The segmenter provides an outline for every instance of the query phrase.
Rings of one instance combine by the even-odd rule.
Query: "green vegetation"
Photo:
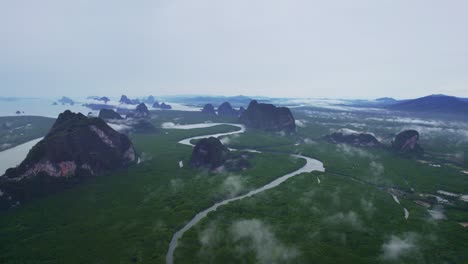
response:
[[[185,234],[175,254],[175,263],[266,263],[262,250],[269,251],[272,257],[279,252],[273,260],[277,263],[454,263],[462,263],[468,256],[466,249],[468,245],[468,233],[455,223],[447,221],[437,223],[429,218],[428,214],[422,208],[409,201],[402,201],[402,205],[410,211],[409,219],[405,220],[402,206],[395,203],[390,195],[375,188],[346,178],[329,174],[310,173],[295,177],[274,189],[258,195],[223,207],[212,213],[194,228]],[[389,252],[382,251],[382,245],[391,241],[392,234],[414,247],[410,254],[402,254],[395,262],[390,259]],[[239,237],[242,232],[234,227],[243,221],[250,223],[257,223],[254,235]],[[316,179],[318,175],[322,181],[319,185]]]
[[[51,118],[35,116],[11,116],[9,117],[0,117],[0,151],[2,151],[16,146],[31,140],[45,136],[52,126],[56,119]]]
[[[218,173],[188,168],[192,148],[176,143],[182,139],[194,136],[234,131],[238,128],[227,125],[187,130],[164,129],[158,134],[135,134],[131,136],[136,148],[143,160],[141,164],[112,174],[94,178],[81,185],[0,215],[0,263],[164,263],[171,236],[198,212],[223,199],[247,192],[303,165],[305,161],[289,157],[289,153],[300,153],[323,161],[326,173],[308,173],[296,176],[277,187],[249,198],[220,207],[183,235],[175,252],[175,263],[464,263],[468,257],[468,229],[461,226],[458,222],[468,222],[468,203],[453,197],[437,194],[438,189],[468,195],[468,176],[460,171],[468,169],[465,161],[454,154],[468,150],[468,141],[459,128],[448,130],[449,138],[436,122],[420,125],[421,138],[420,145],[427,151],[421,160],[400,157],[385,148],[370,149],[330,144],[321,138],[337,128],[346,128],[373,133],[388,146],[395,134],[414,125],[385,119],[375,113],[329,111],[308,108],[294,109],[294,115],[302,123],[295,136],[249,129],[244,134],[228,136],[222,141],[231,148],[259,150],[263,153],[250,153],[252,168],[238,173]],[[153,122],[157,127],[166,122],[185,124],[205,122],[236,122],[229,119],[204,115],[198,112],[166,111],[155,111]],[[452,204],[436,204],[436,197],[424,198],[422,194],[438,195]],[[427,210],[439,210],[446,219],[435,220]],[[396,191],[400,204],[396,203],[389,192]],[[419,199],[428,202],[429,208],[416,204]],[[404,218],[404,207],[409,211],[409,219]],[[186,166],[179,169],[179,160]]]
[[[192,148],[177,143],[180,139],[199,135],[232,131],[238,129],[231,126],[217,126],[211,128],[187,130],[163,130],[168,133],[154,134],[134,135],[132,139],[143,160],[141,164],[113,174],[94,178],[84,184],[63,192],[23,206],[16,210],[5,212],[0,215],[0,243],[2,250],[0,254],[0,263],[163,263],[169,242],[173,234],[199,211],[210,206],[217,201],[237,193],[242,193],[265,184],[278,177],[303,165],[304,161],[299,159],[290,159],[285,154],[255,154],[251,160],[252,168],[235,175],[223,173],[217,174],[185,167],[180,169],[177,163],[181,160],[188,165]]]

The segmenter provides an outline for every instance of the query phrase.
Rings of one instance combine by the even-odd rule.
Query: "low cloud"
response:
[[[259,220],[255,219],[249,220],[241,220],[234,223],[231,227],[231,231],[234,241],[246,240],[249,241],[250,249],[254,251],[257,259],[257,263],[267,264],[278,263],[291,262],[299,255],[299,251],[295,248],[284,245],[281,241],[279,241],[269,227]],[[244,252],[244,248],[239,248],[239,251]]]
[[[380,163],[373,161],[371,161],[369,165],[369,168],[373,176],[379,176],[383,175],[385,169],[383,165]]]
[[[220,140],[223,145],[228,145],[237,141],[235,140],[241,135],[237,134],[233,134],[233,135],[222,137]]]
[[[142,162],[149,161],[153,159],[153,156],[151,154],[144,152],[143,151],[140,155],[140,162]]]
[[[337,151],[343,153],[345,156],[350,157],[356,157],[356,156],[364,158],[374,159],[376,157],[370,153],[369,152],[359,148],[354,147],[344,144],[338,144],[337,146],[336,144]]]
[[[178,192],[184,188],[184,182],[180,179],[171,179],[170,182],[170,186],[172,191],[177,192]]]
[[[295,123],[297,127],[305,127],[307,122],[304,120],[303,120],[297,119],[299,120],[295,120]]]
[[[363,198],[361,200],[361,206],[363,210],[368,216],[372,216],[376,209],[372,201],[367,200]]]
[[[302,141],[306,144],[311,144],[312,145],[317,144],[317,142],[309,138],[306,138]]]
[[[244,180],[241,176],[237,175],[231,175],[224,180],[221,186],[221,190],[223,193],[227,193],[228,197],[233,197],[237,195],[243,191],[245,189],[244,184]]]
[[[222,235],[218,229],[217,225],[215,223],[211,222],[208,226],[208,227],[203,230],[199,233],[199,240],[204,249],[210,249],[216,245],[217,245],[220,240],[221,236]]]
[[[350,211],[346,213],[340,212],[333,215],[325,218],[325,222],[335,224],[343,224],[348,225],[358,230],[362,230],[364,226],[358,214],[353,211]]]
[[[418,244],[419,236],[414,233],[405,233],[399,236],[392,235],[382,246],[382,251],[381,258],[385,260],[393,261],[397,261],[401,258],[413,255],[418,253]]]

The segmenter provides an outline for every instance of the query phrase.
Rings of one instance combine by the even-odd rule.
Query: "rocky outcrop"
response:
[[[88,118],[80,113],[76,114],[67,110],[60,115],[47,135],[31,149],[23,162],[17,167],[8,169],[0,179],[0,189],[3,194],[0,198],[0,208],[5,209],[41,196],[58,191],[71,184],[78,182],[86,177],[106,173],[135,163],[137,158],[134,148],[128,137],[115,131],[99,118]]]
[[[226,161],[224,165],[224,169],[227,171],[232,172],[237,172],[244,171],[252,167],[252,166],[249,160],[251,158],[252,154],[248,152],[239,152],[241,153],[235,152],[231,152],[229,156],[230,156]]]
[[[63,105],[68,104],[73,106],[75,103],[72,99],[64,96],[62,98],[57,101]]]
[[[163,102],[163,103],[160,104],[160,109],[164,110],[168,110],[172,109],[172,106]]]
[[[101,109],[98,116],[103,119],[119,119],[119,120],[123,119],[118,113],[111,109]]]
[[[423,149],[420,147],[418,143],[419,139],[419,133],[415,130],[405,130],[397,135],[393,141],[392,143],[392,147],[393,151],[403,154],[412,154],[416,155],[421,154],[423,153]]]
[[[122,95],[119,101],[122,104],[136,105],[140,103],[138,99],[135,99],[133,100],[127,97],[126,95]]]
[[[215,109],[213,105],[211,104],[206,104],[201,111],[204,114],[212,115],[216,115]]]
[[[221,143],[219,139],[212,137],[208,138],[205,138],[198,141],[193,150],[190,162],[190,166],[198,168],[205,168],[214,169],[219,167],[223,165],[226,161],[229,154],[229,149]]]
[[[157,102],[155,98],[153,98],[155,97],[151,95],[149,96],[141,101],[143,101],[143,103],[146,103],[150,105],[155,104],[153,103]]]
[[[296,130],[295,120],[289,108],[285,107],[277,107],[271,104],[258,103],[256,100],[252,100],[247,109],[241,114],[239,121],[244,124],[248,127],[266,130],[269,131],[282,131],[290,133],[295,132]]]
[[[238,116],[238,111],[232,108],[231,104],[228,102],[224,102],[218,107],[217,112],[218,116],[234,117]]]
[[[155,101],[152,105],[153,108],[160,108],[161,107],[159,102],[157,101]]]
[[[97,101],[101,101],[105,103],[106,104],[108,104],[106,103],[110,101],[111,100],[107,97],[103,96],[103,97],[96,98]]]
[[[239,109],[239,116],[240,116],[245,112],[245,108],[241,106]]]
[[[372,134],[365,133],[361,133],[348,129],[341,129],[331,134],[326,136],[326,139],[330,142],[334,144],[338,144],[342,143],[360,147],[377,147],[382,145]]]
[[[140,118],[144,118],[150,116],[150,113],[147,107],[144,103],[140,103],[136,108],[134,115],[134,117]]]

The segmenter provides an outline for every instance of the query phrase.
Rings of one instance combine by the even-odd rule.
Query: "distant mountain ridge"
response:
[[[396,103],[388,105],[384,108],[391,110],[414,112],[434,113],[443,114],[468,114],[468,99],[438,94],[436,95],[431,95],[415,99],[402,101],[397,101]]]

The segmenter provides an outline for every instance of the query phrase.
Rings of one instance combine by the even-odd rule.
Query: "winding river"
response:
[[[27,155],[30,149],[40,141],[42,140],[42,138],[39,138],[32,140],[22,144],[6,150],[0,152],[0,176],[2,176],[8,168],[16,167],[16,166],[20,164]]]
[[[216,210],[220,206],[249,197],[273,188],[284,182],[288,179],[297,175],[314,171],[319,171],[324,172],[325,170],[322,162],[305,156],[292,154],[291,156],[304,159],[306,160],[306,164],[297,170],[279,177],[271,182],[257,189],[252,190],[246,194],[224,200],[217,203],[195,215],[185,226],[174,234],[171,240],[166,257],[166,264],[173,264],[174,260],[174,252],[178,244],[178,240],[182,237],[184,233],[190,229],[204,218],[211,212]],[[179,143],[185,145],[194,146],[190,142],[195,139],[198,139],[210,137],[218,137],[243,133],[245,132],[245,127],[239,124],[223,123],[205,123],[207,124],[187,125],[171,125],[171,127],[166,127],[173,129],[181,129],[204,128],[219,125],[231,125],[239,128],[239,130],[233,132],[213,134],[193,137],[181,140]],[[258,152],[258,151],[249,149],[245,151]]]

